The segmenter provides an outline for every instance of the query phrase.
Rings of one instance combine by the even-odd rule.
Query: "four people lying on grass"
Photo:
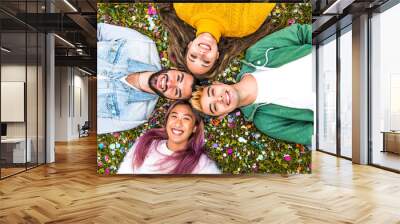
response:
[[[162,70],[156,46],[151,39],[132,29],[106,24],[98,24],[98,133],[101,134],[131,129],[146,122],[154,109],[159,95],[177,101],[171,105],[166,115],[166,123],[164,128],[150,130],[137,140],[125,157],[117,173],[173,173],[177,174],[196,173],[220,173],[217,167],[204,153],[204,124],[196,110],[206,115],[223,117],[239,107],[245,119],[254,123],[257,129],[271,137],[289,142],[310,145],[313,129],[315,93],[312,86],[311,55],[311,26],[295,24],[272,33],[266,27],[266,19],[275,5],[270,3],[256,4],[220,4],[191,4],[187,5],[173,4],[175,12],[171,14],[167,7],[161,7],[160,14],[165,23],[177,16],[197,30],[196,37],[189,42],[184,52],[172,52],[172,56],[183,55],[185,66],[191,73],[173,69]],[[197,86],[196,91],[192,92],[197,82],[195,76],[202,79],[214,76],[220,65],[226,66],[231,58],[240,53],[242,48],[230,48],[234,51],[223,57],[225,61],[220,61],[221,53],[218,48],[221,36],[230,37],[244,37],[245,42],[232,42],[248,48],[235,84],[227,84],[216,82],[208,86]],[[172,32],[174,25],[165,25],[170,34],[170,48],[177,44],[173,40],[179,28]],[[190,99],[190,104],[179,99]],[[232,18],[225,21],[221,18]],[[261,26],[263,31],[256,30]],[[249,42],[254,44],[249,48]]]

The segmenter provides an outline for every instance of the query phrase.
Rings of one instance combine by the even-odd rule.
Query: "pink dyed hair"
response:
[[[195,132],[190,136],[186,149],[181,152],[172,154],[162,161],[160,163],[172,162],[177,165],[175,167],[170,173],[173,174],[188,174],[192,173],[194,169],[197,165],[201,156],[205,152],[204,133],[204,124],[202,120],[200,115],[195,111],[193,109],[188,101],[182,100],[178,100],[173,103],[169,108],[166,114],[166,118],[164,126],[166,126],[169,116],[173,108],[178,105],[188,105],[192,110],[195,117],[195,125],[197,128]],[[165,128],[157,128],[148,130],[145,134],[138,139],[138,145],[137,143],[133,161],[133,167],[140,167],[143,163],[147,155],[152,144],[156,144],[157,147],[161,140],[167,140],[168,138],[167,133]]]

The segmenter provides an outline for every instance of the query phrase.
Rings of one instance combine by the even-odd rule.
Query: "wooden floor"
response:
[[[25,168],[25,165],[19,165],[19,167],[13,167],[1,168],[1,178],[3,178],[25,171],[27,169],[32,169],[36,167],[38,165],[34,164],[27,164],[27,168]]]
[[[23,168],[1,168],[1,177],[5,177],[21,172],[26,170],[25,167]]]
[[[67,144],[57,144],[56,163],[39,167],[21,174],[0,181],[0,223],[149,223],[375,223],[400,223],[400,175],[368,166],[351,165],[351,162],[318,152],[313,153],[313,175],[297,175],[286,178],[278,175],[229,177],[131,177],[127,176],[111,177],[100,177],[96,175],[96,152],[95,137]]]
[[[373,162],[376,164],[394,169],[399,170],[400,170],[400,154],[390,153],[392,152],[382,152],[379,150],[375,150],[373,156]]]

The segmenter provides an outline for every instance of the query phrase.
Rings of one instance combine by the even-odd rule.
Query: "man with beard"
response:
[[[191,74],[181,71],[173,69],[165,70],[161,70],[159,55],[153,40],[142,34],[132,29],[108,24],[100,23],[97,30],[97,53],[98,105],[97,109],[98,123],[98,128],[97,133],[101,134],[126,130],[134,128],[146,122],[154,109],[159,96],[165,97],[171,99],[190,99],[196,81]]]

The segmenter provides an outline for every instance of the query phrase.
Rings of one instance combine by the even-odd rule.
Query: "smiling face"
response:
[[[196,132],[196,128],[195,123],[196,123],[196,119],[191,107],[186,104],[179,104],[174,107],[171,111],[167,119],[166,128],[167,133],[168,137],[168,141],[170,141],[176,145],[186,145],[192,133]]]
[[[201,78],[203,74],[207,73],[213,66],[219,56],[218,47],[217,43],[215,39],[211,34],[207,33],[203,33],[199,35],[193,40],[189,43],[187,52],[186,57],[186,64],[191,73]]]
[[[149,79],[149,85],[151,89],[159,95],[171,99],[187,99],[191,97],[192,91],[192,86],[194,82],[194,77],[188,73],[176,70],[169,70],[165,72],[157,72],[151,75]]]
[[[211,85],[204,88],[202,94],[200,101],[201,108],[203,113],[213,116],[222,116],[226,115],[236,109],[239,105],[239,96],[237,90],[230,85],[225,84],[221,83],[215,83]]]

